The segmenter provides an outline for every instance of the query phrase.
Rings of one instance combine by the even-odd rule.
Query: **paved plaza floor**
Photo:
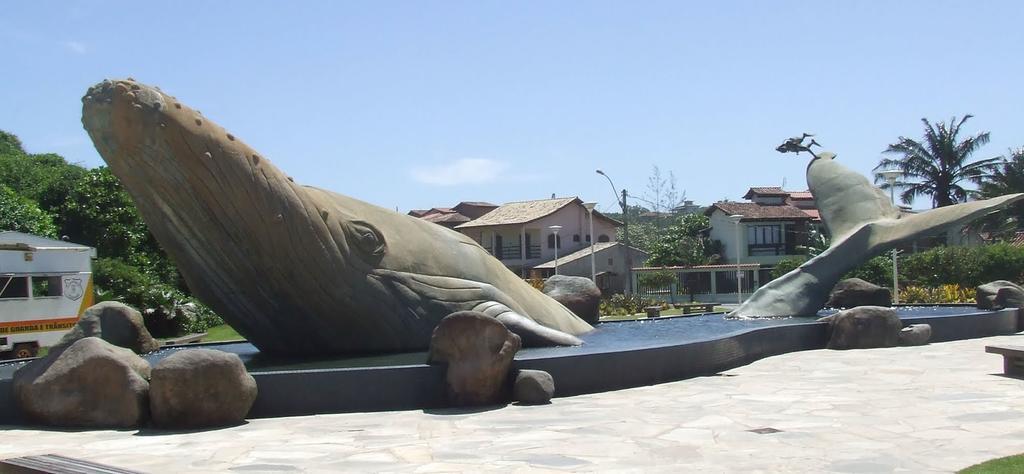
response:
[[[1024,334],[903,348],[850,351],[807,351],[769,358],[715,376],[620,391],[557,399],[548,406],[511,406],[473,411],[414,411],[344,414],[253,420],[242,426],[191,433],[151,431],[48,431],[5,427],[0,433],[0,458],[53,453],[144,472],[436,472],[469,471],[534,472],[559,471],[671,472],[949,472],[989,459],[1024,452],[1024,381],[1001,376],[1002,357],[984,353],[985,344],[1024,344]]]

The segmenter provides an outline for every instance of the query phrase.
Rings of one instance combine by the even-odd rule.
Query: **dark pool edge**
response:
[[[827,325],[818,321],[798,324],[753,328],[717,339],[621,351],[575,354],[513,361],[513,369],[538,369],[550,372],[556,382],[556,398],[643,386],[714,374],[751,363],[766,357],[798,351],[825,348],[828,338]],[[434,408],[445,406],[444,367],[423,365],[394,367],[385,370],[369,368],[304,370],[254,373],[261,392],[250,413],[251,418],[290,416],[323,413],[356,412]],[[933,343],[1018,333],[1021,328],[1016,308],[990,312],[973,312],[962,315],[911,317],[903,319],[906,324],[931,323],[933,330]]]
[[[825,348],[828,336],[827,325],[818,321],[798,324],[752,328],[717,339],[621,351],[566,355],[513,361],[513,369],[538,369],[550,372],[556,383],[556,398],[649,385],[713,374],[752,363],[763,358],[798,351]],[[247,418],[260,418],[348,412],[361,412],[434,408],[445,406],[444,366],[415,365],[393,367],[301,370],[252,373],[260,392]],[[926,323],[932,326],[934,343],[1018,333],[1022,328],[1017,309],[1005,309],[991,312],[959,315],[913,317],[904,318],[906,324]],[[0,424],[14,424],[20,421],[9,380],[0,380]]]

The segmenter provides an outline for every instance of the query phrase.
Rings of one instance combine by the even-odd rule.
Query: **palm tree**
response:
[[[986,180],[981,184],[980,193],[983,197],[990,198],[1007,194],[1024,192],[1024,147],[1016,149],[1009,149],[1009,159],[997,166]]]
[[[978,185],[989,177],[1001,164],[1003,158],[997,157],[968,163],[969,157],[982,146],[989,142],[989,132],[983,132],[960,140],[958,136],[962,125],[973,116],[966,115],[958,122],[954,116],[948,124],[940,122],[934,125],[925,118],[921,119],[925,127],[923,142],[900,136],[896,143],[890,144],[884,153],[900,156],[881,160],[875,171],[883,169],[897,169],[903,172],[902,179],[893,185],[902,190],[899,195],[902,202],[909,204],[916,196],[930,196],[935,208],[966,201],[968,196],[976,192],[962,187],[961,183],[967,181]],[[880,177],[876,177],[876,184],[885,181]],[[889,189],[889,184],[881,184],[882,189]]]

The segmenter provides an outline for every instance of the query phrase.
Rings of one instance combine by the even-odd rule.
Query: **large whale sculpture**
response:
[[[901,213],[882,190],[874,186],[864,177],[837,162],[833,153],[823,152],[816,155],[812,152],[812,159],[807,168],[806,175],[808,186],[816,201],[821,217],[832,237],[829,248],[792,271],[766,284],[729,315],[735,318],[798,316],[813,315],[824,306],[834,285],[847,273],[865,261],[886,251],[901,243],[963,225],[1024,198],[1024,194],[1015,194],[938,208],[915,214]],[[791,139],[776,149],[781,152],[810,151],[808,147],[801,146],[802,139],[811,135]]]
[[[440,226],[321,189],[298,185],[261,155],[216,124],[159,90],[131,80],[104,81],[90,88],[83,100],[83,123],[97,149],[134,200],[150,230],[177,265],[192,291],[258,348],[268,353],[307,355],[420,350],[427,348],[432,331],[442,317],[459,310],[476,310],[497,318],[522,337],[525,344],[573,345],[581,342],[574,336],[593,329],[586,322],[512,273],[470,238]]]

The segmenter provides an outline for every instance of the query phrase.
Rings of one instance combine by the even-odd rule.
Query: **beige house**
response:
[[[559,255],[567,255],[582,249],[592,241],[600,243],[616,241],[616,228],[622,224],[596,211],[593,212],[593,236],[589,232],[589,214],[579,197],[567,197],[539,200],[512,202],[501,205],[476,219],[456,226],[456,230],[472,238],[508,267],[523,276],[529,276],[529,270],[539,264],[553,260],[557,249]],[[561,226],[556,235],[550,226]],[[589,276],[589,269],[585,276]]]
[[[559,254],[558,259],[542,263],[533,267],[533,272],[539,277],[546,278],[555,274],[555,268],[557,263],[558,274],[591,278],[592,261],[596,284],[603,294],[624,293],[626,282],[625,276],[628,269],[625,256],[626,248],[624,244],[620,242],[610,241],[597,243],[566,255]],[[633,265],[643,267],[649,255],[642,250],[631,248]]]

